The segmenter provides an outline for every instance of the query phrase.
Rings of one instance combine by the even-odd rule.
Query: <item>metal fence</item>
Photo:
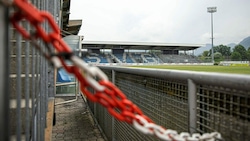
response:
[[[217,131],[221,133],[223,137],[226,141],[246,141],[250,139],[250,75],[244,75],[223,74],[213,73],[203,73],[199,72],[162,70],[150,69],[140,69],[120,67],[100,67],[106,73],[110,80],[118,86],[125,94],[128,98],[141,108],[143,112],[158,124],[170,129],[176,130],[179,132],[184,132],[186,131],[192,133],[197,132],[201,133]],[[120,122],[111,117],[103,107],[94,103],[88,102],[91,110],[97,121],[109,140],[114,141],[141,140],[145,141],[158,140],[155,137],[144,135],[138,132],[131,126],[125,123]]]
[[[24,140],[28,141],[32,140],[36,141],[45,140],[46,116],[48,109],[48,102],[51,98],[53,99],[55,92],[54,69],[41,55],[33,46],[30,41],[26,41],[12,27],[9,22],[9,15],[13,10],[2,5],[0,5],[0,44],[1,48],[0,55],[0,63],[1,67],[0,72],[0,109],[0,140],[8,141],[9,140],[18,140],[16,141]],[[53,1],[47,0],[32,0],[31,2],[39,9],[50,11],[55,18],[55,20],[59,20],[60,6],[60,1],[54,0]],[[22,21],[21,24],[28,31],[32,32],[32,28],[28,22]],[[42,25],[46,31],[49,31],[48,23],[44,22]],[[39,46],[45,46],[41,41],[37,41]]]

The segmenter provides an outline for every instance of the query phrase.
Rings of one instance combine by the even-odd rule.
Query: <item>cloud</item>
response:
[[[238,1],[232,0],[187,0],[155,0],[157,1],[149,0],[129,0],[125,1],[109,0],[93,0],[89,1],[85,0],[71,0],[71,12],[70,19],[83,19],[83,22],[80,34],[85,36],[85,40],[118,41],[131,41],[154,42],[181,43],[206,43],[211,41],[211,26],[210,15],[207,11],[207,7],[212,6],[217,6],[217,12],[213,14],[214,18],[214,35],[216,44],[224,44],[234,42],[238,42],[249,35],[250,31],[250,10],[248,7],[250,4],[250,0],[242,0]]]

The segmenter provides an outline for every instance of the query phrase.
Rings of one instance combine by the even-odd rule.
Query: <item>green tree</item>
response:
[[[237,46],[235,46],[235,48],[233,49],[233,53],[238,52],[240,55],[241,56],[241,60],[247,60],[249,58],[247,57],[247,52],[246,49],[242,45],[237,45]],[[233,57],[231,56],[231,57]],[[232,59],[233,59],[233,58]]]
[[[209,51],[205,51],[202,53],[202,56],[201,54],[199,58],[201,58],[199,59],[205,62],[211,62],[211,57]]]
[[[222,54],[221,55],[226,57],[231,55],[231,48],[227,46],[223,45],[218,45],[220,46],[215,46],[214,48],[214,52],[218,52]]]
[[[238,52],[233,52],[231,55],[231,59],[234,61],[238,61],[242,60],[242,57],[240,53]]]
[[[202,54],[202,56],[207,57],[209,56],[209,51],[204,51]]]
[[[216,52],[215,54],[214,52],[214,58],[215,62],[218,62],[223,60],[223,57],[221,53],[220,52]]]
[[[250,60],[250,46],[247,51],[247,58],[249,62]]]

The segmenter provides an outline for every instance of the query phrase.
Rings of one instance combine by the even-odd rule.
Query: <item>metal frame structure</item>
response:
[[[1,65],[0,74],[0,116],[0,131],[1,135],[0,136],[0,140],[9,140],[8,132],[9,130],[9,94],[9,88],[8,90],[9,84],[9,78],[8,80],[9,72],[9,63],[8,65],[9,59],[9,55],[8,57],[9,51],[9,47],[8,49],[9,43],[8,24],[8,17],[9,11],[8,13],[8,8],[5,8],[0,5],[0,31],[1,29],[0,36],[0,45],[1,49],[0,54],[0,67]]]
[[[245,75],[227,74],[186,71],[151,69],[144,69],[121,67],[112,67],[102,66],[101,68],[113,83],[117,85],[126,95],[129,99],[141,108],[143,112],[158,124],[170,129],[174,129],[180,132],[201,133],[217,131],[220,132],[225,140],[235,141],[239,140],[246,141],[250,138],[249,134],[250,128],[250,86],[250,75]],[[159,140],[153,137],[144,135],[138,132],[131,126],[120,122],[110,116],[106,110],[102,106],[88,101],[91,110],[98,123],[110,141],[121,140]]]
[[[47,122],[47,112],[49,111],[48,106],[50,100],[54,100],[55,92],[55,72],[54,67],[50,65],[44,57],[35,49],[30,41],[25,41],[15,30],[9,23],[9,14],[12,9],[0,5],[0,44],[1,48],[0,55],[0,63],[1,67],[0,72],[0,114],[0,134],[0,140],[24,140],[28,141],[32,140],[36,141],[45,140],[45,129],[48,127]],[[49,11],[54,17],[58,24],[59,23],[60,17],[60,1],[55,0],[51,1],[47,0],[32,0],[31,2],[39,9]],[[32,28],[28,22],[22,21],[21,23],[23,27],[27,29],[27,31],[32,31]],[[43,26],[46,31],[51,31],[47,23],[43,23]],[[35,42],[40,46],[46,46],[40,40]]]
[[[114,42],[108,41],[83,41],[82,44],[82,49],[116,49],[141,50],[194,50],[204,45],[202,44],[186,44],[168,43],[164,43],[146,42],[120,42],[112,41]]]

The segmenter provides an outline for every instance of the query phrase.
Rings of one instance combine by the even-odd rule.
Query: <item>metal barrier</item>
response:
[[[0,4],[0,44],[1,48],[0,55],[0,63],[1,67],[0,72],[0,94],[1,92],[0,101],[0,116],[0,140],[8,141],[9,140],[18,140],[16,141],[24,140],[28,141],[32,140],[36,141],[45,140],[45,129],[47,126],[46,118],[48,110],[48,102],[54,98],[55,90],[55,78],[54,69],[39,52],[35,48],[31,41],[25,41],[13,28],[9,23],[9,14],[12,10]],[[53,1],[47,0],[32,0],[31,2],[39,9],[50,11],[59,24],[60,1],[54,0]],[[28,22],[22,21],[22,26],[28,31],[32,32],[32,28]],[[43,26],[46,31],[49,31],[48,23],[44,22]],[[39,41],[36,43],[40,46],[44,46],[46,45]]]
[[[140,69],[120,67],[100,67],[106,74],[112,82],[118,86],[126,95],[129,99],[141,108],[143,112],[158,124],[170,129],[176,130],[179,132],[183,132],[187,131],[191,133],[197,132],[201,133],[217,131],[221,133],[223,137],[226,141],[245,141],[249,140],[250,136],[250,75],[221,74],[219,73],[207,73],[186,71],[149,69]],[[88,101],[90,108],[98,123],[110,141],[123,140],[140,140],[149,141],[158,139],[151,136],[141,134],[128,124],[119,122],[108,114],[108,113],[102,106]]]
[[[8,46],[8,13],[9,15],[8,9],[3,7],[0,4],[0,45],[1,49],[0,54],[0,67],[1,65],[0,74],[0,126],[0,140],[2,141],[6,140],[7,141],[9,138],[8,134],[9,126],[8,127],[9,119],[9,95],[9,88],[8,90],[9,85],[9,81],[8,77],[9,73],[9,69],[8,65],[9,59],[8,55],[9,51]]]

